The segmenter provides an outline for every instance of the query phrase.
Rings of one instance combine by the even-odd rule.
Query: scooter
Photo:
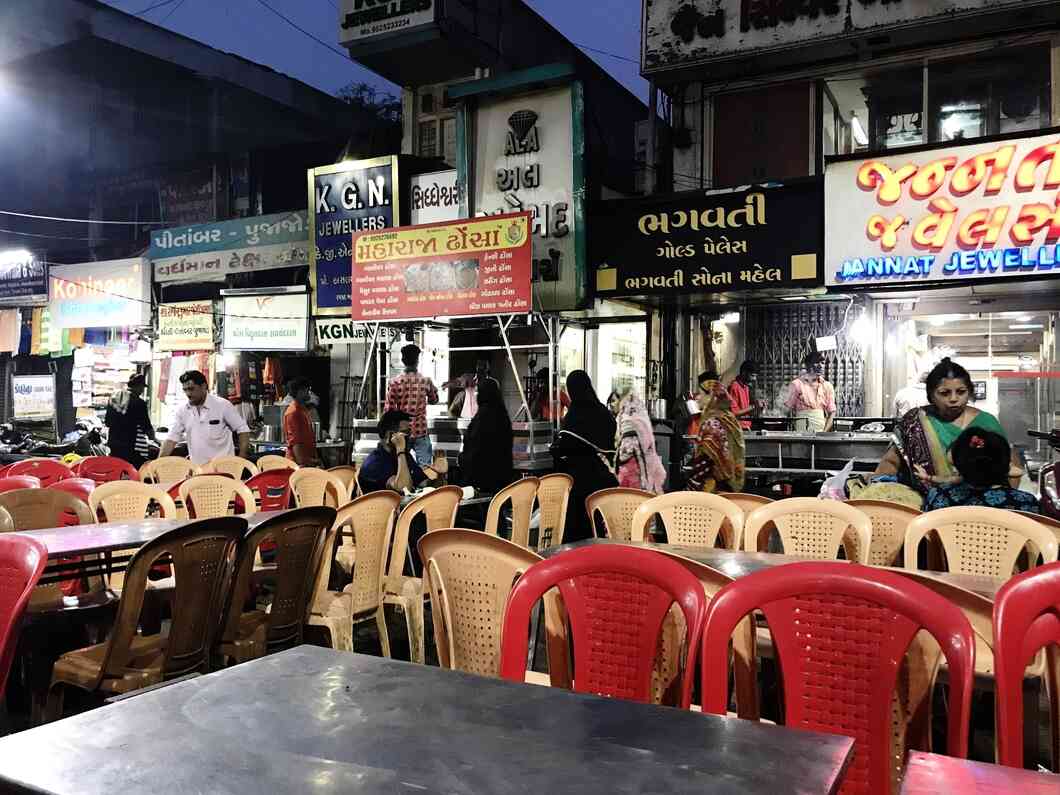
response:
[[[1045,515],[1060,520],[1060,493],[1057,486],[1058,476],[1060,469],[1060,459],[1040,467],[1038,479],[1040,511]],[[1040,431],[1027,429],[1029,437],[1046,440],[1053,452],[1060,453],[1060,430],[1055,429],[1048,433]]]

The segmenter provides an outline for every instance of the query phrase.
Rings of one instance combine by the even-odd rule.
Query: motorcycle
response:
[[[1041,466],[1038,477],[1040,511],[1045,515],[1060,520],[1060,494],[1057,487],[1057,477],[1060,470],[1060,460]],[[1060,430],[1055,429],[1048,433],[1040,431],[1027,429],[1029,437],[1045,440],[1054,452],[1060,454]]]

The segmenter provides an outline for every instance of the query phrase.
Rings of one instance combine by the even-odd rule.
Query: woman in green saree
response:
[[[923,495],[933,486],[958,482],[960,477],[949,456],[949,449],[964,430],[974,427],[1006,436],[996,416],[968,405],[974,387],[966,369],[945,357],[929,374],[926,381],[928,404],[910,411],[899,420],[895,429],[898,443],[890,447],[875,471],[875,475],[896,475]],[[1014,450],[1008,473],[1013,486],[1018,485],[1022,473]]]

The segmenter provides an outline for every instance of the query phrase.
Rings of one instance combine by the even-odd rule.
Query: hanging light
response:
[[[855,111],[851,111],[851,124],[852,134],[855,141],[859,146],[867,146],[869,141],[864,128],[861,123]]]

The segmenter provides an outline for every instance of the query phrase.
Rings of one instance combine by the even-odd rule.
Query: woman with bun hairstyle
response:
[[[965,430],[974,429],[991,432],[1005,439],[1003,429],[995,416],[967,405],[975,390],[970,375],[964,368],[946,357],[926,377],[926,405],[910,410],[898,422],[895,429],[896,443],[889,448],[875,471],[874,476],[894,476],[924,495],[934,486],[953,482],[958,475],[949,455],[951,447]],[[1010,486],[1016,487],[1023,473],[1010,451],[1010,465],[1006,475]]]
[[[961,433],[951,447],[951,457],[958,476],[947,482],[942,482],[930,489],[924,507],[925,511],[957,506],[982,506],[1038,513],[1038,500],[1033,494],[1011,487],[1008,482],[1011,453],[1010,445],[1001,434],[976,428],[970,428]]]

